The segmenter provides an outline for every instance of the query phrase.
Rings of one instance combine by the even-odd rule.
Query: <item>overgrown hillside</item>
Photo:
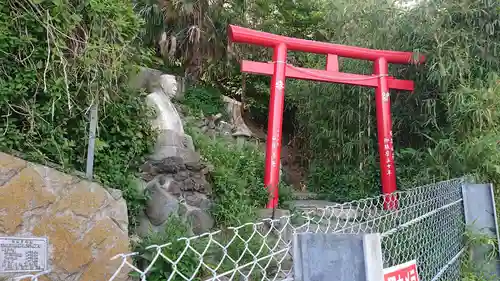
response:
[[[399,78],[416,80],[415,93],[392,93],[393,127],[399,188],[405,188],[433,181],[471,174],[482,180],[500,183],[500,159],[497,134],[500,127],[500,87],[498,83],[500,40],[500,12],[498,1],[476,0],[430,0],[406,10],[391,1],[259,0],[225,2],[204,0],[193,2],[162,0],[92,0],[8,1],[0,2],[0,63],[2,70],[0,81],[1,149],[21,151],[33,160],[54,162],[68,169],[84,170],[90,107],[98,106],[99,121],[95,162],[96,178],[108,185],[124,190],[132,213],[138,209],[143,199],[130,184],[131,177],[154,142],[154,134],[147,123],[148,113],[141,93],[128,87],[128,77],[136,65],[151,65],[153,61],[160,61],[154,67],[186,77],[192,87],[203,88],[216,87],[220,93],[242,101],[245,105],[245,118],[266,129],[270,78],[240,74],[238,60],[245,59],[268,61],[271,57],[271,50],[249,46],[227,44],[226,25],[230,23],[289,36],[373,48],[420,52],[426,54],[427,62],[419,66],[392,66],[391,73]],[[332,200],[343,201],[377,194],[380,189],[373,90],[355,87],[288,80],[286,87],[286,121],[284,125],[293,160],[304,173],[304,187]],[[324,67],[324,56],[290,52],[289,63],[307,67]],[[372,63],[345,59],[340,62],[342,72],[372,73]],[[260,156],[248,156],[256,174],[245,180],[255,190],[261,186]],[[221,177],[220,184],[230,190],[241,184],[238,180]],[[218,216],[225,221],[237,221],[236,216],[221,211]],[[230,191],[227,198],[237,194],[241,199],[249,194]],[[214,155],[213,161],[222,161],[224,155]],[[219,144],[205,144],[215,152]],[[259,200],[254,198],[249,206],[254,206]],[[204,98],[196,94],[190,99]]]

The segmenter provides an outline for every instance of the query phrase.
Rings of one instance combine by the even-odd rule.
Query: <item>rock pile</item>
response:
[[[160,161],[156,161],[152,160],[143,165],[143,179],[149,180],[145,190],[148,199],[145,210],[140,219],[140,226],[138,230],[139,235],[144,236],[151,232],[159,232],[165,229],[165,224],[170,216],[178,216],[188,222],[191,227],[193,234],[200,234],[209,231],[213,226],[214,222],[212,218],[209,214],[209,210],[212,204],[210,198],[211,190],[211,186],[206,180],[204,176],[210,172],[210,167],[192,159],[175,156],[169,156]]]

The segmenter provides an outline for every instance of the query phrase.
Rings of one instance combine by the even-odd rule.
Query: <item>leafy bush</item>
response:
[[[196,119],[204,118],[198,114],[192,116],[186,127],[187,132],[192,136],[196,146],[205,161],[213,165],[214,170],[211,174],[211,181],[216,204],[211,212],[219,225],[232,226],[256,220],[256,208],[263,208],[267,202],[268,195],[263,183],[264,173],[264,153],[258,143],[247,142],[243,145],[238,145],[235,141],[221,137],[212,138],[204,134],[196,125]],[[187,112],[211,114],[225,112],[221,98],[221,93],[211,88],[198,87],[198,88],[188,90],[182,102]],[[283,196],[279,198],[282,204],[290,198],[287,186],[281,185],[280,190]]]
[[[211,181],[215,198],[215,204],[212,214],[218,223],[226,226],[237,225],[254,220],[256,215],[255,210],[264,206],[267,201],[267,193],[263,184],[264,169],[262,152],[257,148],[250,145],[241,148],[233,143],[219,139],[215,140],[203,134],[196,128],[189,128],[188,131],[192,136],[196,146],[206,161],[213,165],[214,170],[211,174]]]
[[[95,178],[109,186],[123,190],[131,213],[135,212],[142,200],[130,183],[133,174],[155,139],[148,121],[149,115],[141,94],[128,88],[128,74],[135,72],[134,62],[150,62],[150,53],[136,49],[134,42],[142,24],[140,20],[134,13],[130,2],[123,0],[103,0],[81,1],[76,0],[18,1],[9,0],[0,2],[0,64],[3,72],[0,78],[0,114],[2,122],[0,126],[0,148],[5,151],[16,150],[23,152],[31,160],[43,163],[49,161],[62,165],[64,169],[85,170],[89,122],[88,113],[91,106],[98,106],[99,119],[95,155]],[[131,215],[131,226],[135,223]]]
[[[198,86],[189,88],[184,95],[182,102],[186,107],[189,111],[189,113],[195,116],[204,115],[209,116],[214,115],[219,113],[223,114],[226,112],[224,108],[224,104],[221,98],[221,93],[215,89],[210,87],[202,87]]]
[[[194,280],[206,280],[213,276],[214,272],[218,275],[239,269],[234,274],[234,278],[243,279],[246,272],[251,270],[251,277],[258,279],[269,274],[269,270],[278,266],[276,256],[270,255],[272,250],[262,245],[277,245],[277,238],[272,238],[270,234],[266,237],[254,234],[255,230],[253,223],[237,229],[222,229],[216,233],[194,237],[194,239],[185,239],[189,233],[189,228],[183,221],[176,216],[172,216],[168,220],[164,231],[150,236],[135,245],[135,251],[140,254],[136,257],[137,266],[143,271],[154,261],[153,265],[148,269],[147,280],[156,281],[165,280],[180,281],[190,277]],[[161,256],[154,260],[159,251],[164,256],[175,262],[175,267],[168,261]],[[140,273],[132,272],[130,276],[140,277]],[[258,259],[258,266],[252,264]],[[162,246],[159,250],[156,246]]]
[[[168,243],[172,243],[170,245],[165,247],[161,250],[164,255],[175,261],[182,255],[182,260],[177,266],[176,270],[185,274],[189,272],[193,272],[196,268],[198,264],[198,258],[193,252],[189,251],[185,253],[183,251],[185,247],[185,241],[178,241],[176,240],[182,237],[187,237],[189,233],[189,228],[179,217],[171,216],[167,221],[165,229],[163,232],[152,234],[145,239],[134,245],[136,251],[141,254],[137,256],[136,261],[140,268],[145,269],[152,263],[158,250],[157,248],[147,248],[153,245],[164,245]],[[154,266],[148,271],[148,280],[155,281],[159,281],[166,280],[173,271],[172,264],[160,256],[154,263]],[[132,271],[131,276],[139,278],[140,274]],[[178,276],[172,280],[182,280],[180,276]]]

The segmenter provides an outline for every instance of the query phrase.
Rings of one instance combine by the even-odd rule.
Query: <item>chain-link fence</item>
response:
[[[465,231],[461,187],[464,181],[457,179],[415,188],[407,191],[398,192],[396,196],[371,198],[342,204],[336,204],[323,208],[302,206],[302,210],[294,215],[247,224],[189,238],[182,238],[167,244],[149,246],[149,256],[138,264],[133,264],[130,258],[140,253],[123,254],[114,258],[122,259],[122,263],[110,280],[115,280],[122,273],[130,271],[141,280],[154,280],[161,275],[163,280],[293,280],[293,265],[291,251],[293,234],[302,232],[343,233],[381,233],[384,267],[388,267],[417,259],[420,279],[425,281],[444,280],[459,280],[459,261],[464,249],[463,235]],[[397,200],[397,208],[393,210],[384,210],[384,206],[389,200]]]
[[[257,223],[250,223],[188,238],[184,237],[163,245],[150,245],[144,253],[126,253],[113,257],[121,260],[121,264],[109,280],[126,280],[128,276],[133,276],[131,280],[166,280],[171,281],[242,280],[293,280],[292,239],[293,234],[306,232],[321,233],[381,233],[382,241],[383,263],[386,268],[413,260],[417,261],[420,280],[424,281],[447,280],[460,280],[460,262],[465,243],[463,238],[465,230],[462,191],[463,180],[456,179],[398,192],[390,197],[381,196],[342,204],[335,204],[322,208],[301,206],[301,210],[291,215],[274,219],[266,219]],[[398,208],[386,211],[388,203]]]
[[[382,233],[382,246],[384,257],[384,268],[407,262],[411,260],[417,260],[420,280],[460,280],[460,258],[464,251],[465,243],[464,239],[465,223],[461,180],[452,180],[422,187],[402,193],[401,198],[401,209],[390,213],[390,226],[377,229]]]

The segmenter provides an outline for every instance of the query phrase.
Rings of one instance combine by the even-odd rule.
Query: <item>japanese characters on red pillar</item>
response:
[[[415,260],[409,262],[395,266],[390,268],[384,269],[384,281],[419,281],[416,262]]]
[[[394,149],[393,144],[392,131],[389,132],[389,137],[385,137],[384,140],[384,151],[385,163],[387,170],[387,175],[389,176],[394,174],[394,166],[391,164],[394,163]]]
[[[272,137],[272,148],[271,165],[273,169],[277,167],[278,163],[278,157],[277,155],[279,147],[281,143],[280,139],[281,137],[281,131],[277,129],[275,133]],[[284,82],[280,80],[278,80],[275,85],[276,89],[282,94],[280,95],[284,95]]]

